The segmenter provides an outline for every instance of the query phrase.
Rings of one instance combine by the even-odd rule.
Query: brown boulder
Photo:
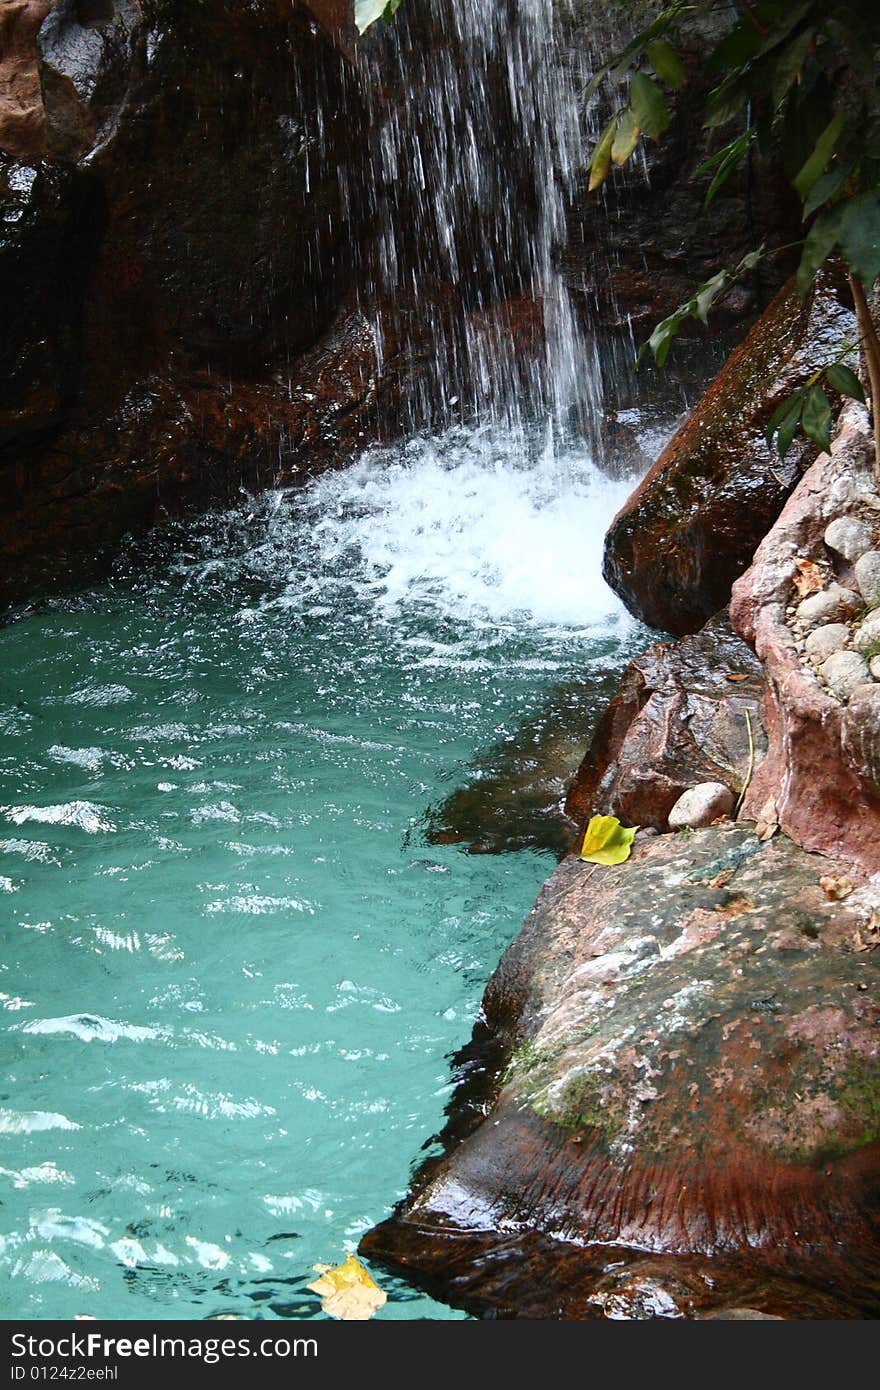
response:
[[[673,643],[658,643],[629,663],[616,694],[599,721],[590,746],[569,789],[565,809],[568,817],[582,827],[592,814],[616,814],[624,824],[666,829],[670,810],[685,789],[707,782],[722,782],[738,797],[750,765],[750,729],[756,760],[767,747],[760,714],[763,685],[762,669],[751,650],[732,630],[725,614],[713,619],[700,633]]]
[[[749,788],[741,814],[777,822],[802,846],[852,860],[869,873],[880,872],[880,742],[875,701],[855,699],[845,706],[818,683],[816,675],[801,662],[787,613],[795,598],[796,560],[825,559],[824,532],[832,520],[870,508],[875,517],[880,516],[880,506],[871,471],[872,442],[863,408],[854,404],[847,406],[830,455],[822,455],[808,471],[756,553],[753,565],[732,588],[731,617],[736,630],[753,646],[764,667],[767,682],[764,716],[770,747]]]
[[[770,451],[763,437],[767,422],[779,402],[836,355],[843,341],[854,336],[854,319],[833,279],[822,277],[806,306],[801,304],[791,282],[783,288],[732,355],[695,410],[613,521],[605,541],[604,572],[608,582],[634,614],[651,626],[677,634],[695,631],[727,602],[731,583],[743,572],[797,480],[799,466],[807,456],[804,444],[794,444],[783,462]]]
[[[21,159],[37,158],[42,151],[44,114],[35,43],[36,34],[55,0],[5,0],[0,9],[0,150]]]
[[[514,1317],[597,1318],[695,1317],[735,1309],[789,1318],[860,1318],[880,1315],[878,1198],[880,1183],[877,1078],[880,952],[859,952],[856,937],[873,905],[867,888],[832,904],[817,881],[844,866],[814,859],[783,836],[762,844],[747,827],[731,827],[639,840],[627,865],[599,870],[570,858],[553,875],[486,989],[485,1027],[508,1061],[488,1102],[471,1103],[468,1080],[453,1103],[445,1157],[428,1161],[396,1214],[366,1235],[360,1248],[468,1311]]]

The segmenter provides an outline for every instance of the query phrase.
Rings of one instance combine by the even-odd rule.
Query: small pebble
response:
[[[850,616],[860,607],[860,599],[853,591],[833,582],[827,589],[818,592],[802,600],[797,609],[797,616],[799,620],[812,626],[835,622]]]
[[[866,603],[871,604],[880,602],[880,551],[872,550],[863,554],[855,563],[855,576],[861,593]]]
[[[853,691],[850,697],[851,704],[865,700],[870,700],[872,703],[880,697],[880,685],[872,681],[857,686]]]
[[[677,800],[669,814],[668,823],[670,830],[679,830],[685,828],[697,829],[709,825],[718,818],[730,814],[735,804],[734,794],[727,786],[718,782],[705,782],[686,790]]]
[[[868,683],[870,674],[867,662],[854,651],[838,651],[830,656],[821,666],[821,673],[832,693],[841,701],[847,700],[859,686]]]
[[[836,623],[819,626],[807,636],[803,645],[806,653],[811,661],[820,664],[835,652],[842,650],[846,645],[851,635],[849,627],[844,624]]]
[[[849,698],[849,702],[852,706],[868,699],[872,704],[880,698],[880,685],[875,681],[867,681],[865,685],[857,685]]]
[[[880,611],[868,615],[855,632],[853,638],[853,646],[856,651],[864,655],[876,656],[880,650]]]
[[[854,562],[873,547],[873,528],[866,523],[856,518],[843,516],[831,522],[824,533],[825,545],[848,561]]]

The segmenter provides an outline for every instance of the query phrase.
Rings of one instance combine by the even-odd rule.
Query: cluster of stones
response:
[[[819,561],[818,567],[826,579],[822,588],[788,607],[788,618],[803,665],[813,671],[820,684],[842,704],[868,697],[880,699],[880,527],[877,520],[845,515],[829,523],[823,538],[833,560]]]

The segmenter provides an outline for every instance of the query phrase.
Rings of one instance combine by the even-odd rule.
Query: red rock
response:
[[[732,588],[731,617],[735,628],[753,646],[764,667],[767,684],[764,714],[770,748],[753,779],[740,814],[758,819],[769,804],[783,830],[804,847],[848,859],[870,873],[880,872],[880,771],[875,732],[868,722],[869,712],[854,701],[848,708],[833,698],[801,664],[785,610],[794,597],[795,558],[815,558],[823,553],[823,535],[830,521],[849,511],[856,511],[874,496],[870,459],[871,442],[861,406],[847,406],[830,456],[822,454],[804,477],[755,555],[753,565]]]
[[[616,814],[624,824],[666,829],[669,812],[684,790],[708,781],[722,782],[738,797],[749,767],[749,718],[757,757],[761,756],[765,740],[759,711],[764,688],[761,669],[748,647],[732,633],[725,616],[708,623],[701,633],[673,643],[659,643],[631,662],[622,678],[620,687],[598,724],[589,749],[568,792],[565,813],[581,827],[594,814]]]
[[[0,149],[20,159],[39,159],[43,143],[44,114],[35,43],[36,34],[55,0],[5,0],[0,9]]]
[[[860,1318],[880,1314],[879,1171],[876,1064],[880,1050],[880,952],[858,953],[853,938],[868,909],[856,892],[840,904],[824,896],[817,861],[783,836],[762,844],[748,828],[732,827],[637,840],[628,864],[596,871],[572,858],[558,868],[490,981],[461,1093],[452,1101],[445,1156],[427,1161],[395,1215],[366,1235],[360,1249],[469,1312],[528,1318],[695,1317],[736,1307],[785,1318]],[[482,1031],[497,1051],[483,1056],[495,1089],[474,1074]]]
[[[823,277],[807,309],[803,309],[791,283],[784,287],[733,353],[685,425],[679,431],[613,521],[605,541],[604,576],[634,614],[653,627],[677,634],[692,632],[726,604],[731,583],[744,571],[796,481],[805,446],[794,445],[784,463],[771,453],[763,438],[767,421],[779,402],[835,355],[842,342],[853,335],[853,317],[831,280]]]

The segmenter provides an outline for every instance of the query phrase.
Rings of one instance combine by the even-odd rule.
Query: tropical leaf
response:
[[[389,22],[401,4],[403,0],[355,0],[354,9],[355,23],[359,33],[363,34],[372,24],[381,18]]]
[[[838,111],[832,117],[818,138],[812,151],[793,180],[794,187],[802,201],[806,198],[813,186],[824,171],[835,150],[845,123],[843,113]]]
[[[772,83],[772,97],[774,106],[778,107],[783,101],[799,74],[814,42],[817,30],[811,26],[799,32],[776,59]]]
[[[801,425],[806,435],[822,450],[827,453],[830,449],[830,432],[833,418],[830,403],[822,388],[817,385],[811,387],[806,395],[801,416]]]
[[[657,84],[644,74],[636,72],[632,77],[630,87],[630,104],[635,120],[642,131],[650,138],[657,139],[669,126],[669,114],[665,98]]]
[[[718,167],[705,196],[703,208],[708,208],[721,188],[733,174],[757,137],[757,131],[752,127],[722,149],[714,159],[718,160]],[[697,172],[704,171],[709,164],[708,160]]]
[[[825,369],[824,376],[829,386],[839,394],[864,402],[866,397],[860,380],[853,371],[842,363],[835,363]]]
[[[686,83],[686,71],[680,55],[666,38],[657,38],[646,46],[646,57],[657,76],[669,86],[677,90]]]
[[[630,108],[622,113],[611,148],[611,159],[614,164],[621,165],[630,157],[637,145],[641,131]]]
[[[777,445],[780,457],[784,457],[792,443],[799,424],[805,393],[801,390],[793,393],[782,401],[769,420],[765,434],[767,445],[771,446],[774,434],[778,436]]]
[[[323,1311],[337,1320],[368,1320],[387,1300],[387,1295],[378,1286],[365,1268],[352,1254],[342,1263],[336,1267],[320,1264],[312,1266],[321,1277],[306,1286],[321,1297]]]
[[[594,191],[604,183],[611,169],[612,152],[618,121],[618,117],[616,113],[609,122],[594,150],[590,165],[590,174],[588,188],[590,192]]]
[[[585,861],[605,865],[614,865],[622,863],[630,856],[632,844],[638,828],[624,828],[616,816],[593,816],[590,821],[585,832],[580,858]]]
[[[832,252],[839,239],[842,207],[838,204],[822,213],[817,217],[806,237],[796,276],[796,289],[801,299],[805,299],[811,288],[818,270]]]
[[[842,252],[850,268],[866,287],[870,287],[880,275],[880,189],[874,189],[844,201],[839,207],[838,236]]]

